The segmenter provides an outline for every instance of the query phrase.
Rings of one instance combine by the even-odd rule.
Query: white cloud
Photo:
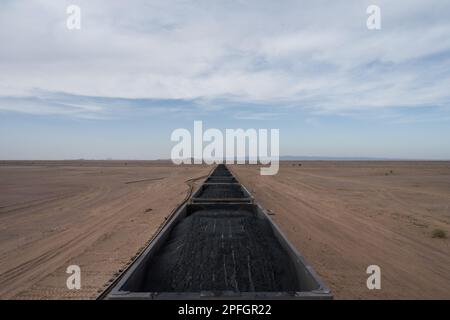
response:
[[[450,98],[450,21],[448,17],[450,4],[447,0],[419,1],[375,1],[382,9],[382,31],[368,31],[365,26],[367,1],[332,2],[328,1],[251,1],[77,1],[82,11],[82,30],[69,32],[65,27],[67,1],[40,0],[36,1],[3,1],[0,6],[0,96],[30,96],[35,88],[48,91],[90,96],[159,99],[205,99],[210,101],[231,96],[240,101],[263,101],[274,105],[306,108],[320,112],[341,112],[346,110],[435,105],[447,108]],[[102,114],[106,108],[73,103],[64,105],[72,113]],[[18,103],[6,105],[0,98],[0,109],[23,111],[24,106]],[[39,112],[50,112],[55,107],[39,105]]]

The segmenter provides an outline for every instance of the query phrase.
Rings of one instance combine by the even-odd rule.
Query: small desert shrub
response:
[[[433,229],[432,236],[434,238],[438,238],[443,239],[447,238],[447,235],[445,231],[441,229],[435,229],[434,231]]]

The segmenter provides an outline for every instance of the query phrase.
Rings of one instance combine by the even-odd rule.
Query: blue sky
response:
[[[203,120],[206,128],[280,128],[281,155],[429,159],[450,159],[450,3],[444,0],[350,1],[100,1],[6,0],[0,4],[0,159],[144,159],[169,158],[171,146],[170,135],[175,128],[192,129],[194,120]],[[82,29],[77,31],[67,31],[65,10],[68,4],[79,4],[82,14]],[[366,7],[371,4],[380,5],[382,14],[382,30],[372,32],[366,28]]]

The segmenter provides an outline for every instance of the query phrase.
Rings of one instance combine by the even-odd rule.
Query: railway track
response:
[[[311,267],[289,242],[277,226],[273,223],[266,210],[256,203],[253,197],[225,165],[218,165],[206,178],[205,182],[194,192],[192,187],[184,202],[176,208],[144,249],[129,266],[98,298],[111,300],[122,299],[288,299],[332,299],[332,293],[322,282]]]

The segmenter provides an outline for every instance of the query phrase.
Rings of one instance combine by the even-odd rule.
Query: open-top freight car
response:
[[[172,217],[135,261],[102,297],[106,299],[332,299],[332,293],[323,283],[312,268],[292,245],[274,223],[264,208],[254,202],[218,201],[191,201],[206,191],[204,184],[194,195],[191,200],[179,207]],[[219,165],[210,177],[217,176],[234,177],[225,166]],[[229,183],[246,192],[244,198],[253,198],[241,184]]]

